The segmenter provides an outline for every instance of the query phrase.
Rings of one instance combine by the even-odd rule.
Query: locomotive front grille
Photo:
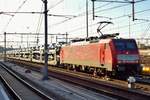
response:
[[[128,73],[138,73],[140,70],[140,65],[138,64],[118,64],[117,67],[117,71],[121,71],[122,73],[122,71]]]

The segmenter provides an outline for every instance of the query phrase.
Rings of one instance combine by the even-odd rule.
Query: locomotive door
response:
[[[100,48],[100,62],[101,66],[104,66],[105,62],[105,54],[106,44],[102,44]]]

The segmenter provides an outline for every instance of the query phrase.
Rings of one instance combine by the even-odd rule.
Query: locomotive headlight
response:
[[[150,68],[148,67],[147,66],[147,71],[150,72]]]
[[[150,72],[150,67],[143,67],[142,71],[143,70],[145,72]]]
[[[122,63],[122,61],[120,60],[118,60],[118,63]]]
[[[145,67],[143,67],[142,70],[145,71]]]
[[[149,68],[147,67],[144,69],[147,71],[149,71]]]

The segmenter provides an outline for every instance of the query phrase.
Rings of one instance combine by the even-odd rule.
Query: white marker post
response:
[[[127,78],[128,82],[128,88],[135,88],[135,84],[136,80],[133,76],[129,76],[128,80]]]

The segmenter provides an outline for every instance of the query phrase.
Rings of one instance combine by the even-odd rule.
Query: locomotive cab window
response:
[[[137,48],[135,43],[133,42],[127,42],[126,45],[127,48],[131,50],[135,50]]]
[[[137,48],[136,43],[133,41],[123,40],[125,41],[119,40],[114,40],[114,44],[116,49],[119,50],[136,50]]]

